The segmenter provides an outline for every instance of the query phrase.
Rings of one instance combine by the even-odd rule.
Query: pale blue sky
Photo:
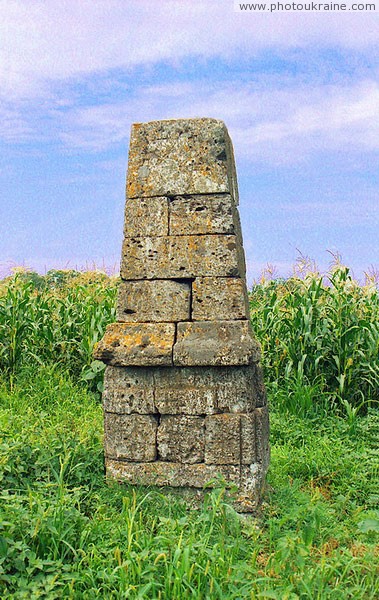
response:
[[[117,267],[121,248],[125,179],[130,127],[133,122],[192,116],[223,118],[234,142],[240,190],[240,207],[249,279],[257,278],[267,262],[276,265],[280,275],[288,275],[300,251],[326,268],[331,259],[327,250],[338,251],[359,278],[366,269],[379,268],[379,14],[234,13],[232,0],[122,0],[50,0],[0,0],[1,19],[0,26],[0,273],[15,265],[25,265],[44,273],[48,268]]]

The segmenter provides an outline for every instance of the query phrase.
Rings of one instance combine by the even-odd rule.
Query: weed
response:
[[[371,409],[366,416],[357,415],[353,434],[345,420],[330,412],[308,414],[305,418],[280,410],[272,409],[272,461],[268,481],[270,490],[264,501],[259,518],[241,519],[229,505],[222,481],[216,489],[206,491],[202,506],[192,509],[180,496],[155,488],[141,488],[105,483],[103,476],[102,441],[102,410],[95,398],[58,367],[23,368],[17,374],[11,391],[6,378],[0,384],[0,476],[1,480],[0,525],[0,596],[6,598],[159,598],[166,599],[199,598],[231,599],[272,598],[374,598],[379,594],[377,560],[379,498],[375,498],[378,476],[378,414]]]

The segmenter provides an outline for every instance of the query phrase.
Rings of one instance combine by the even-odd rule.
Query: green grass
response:
[[[0,597],[5,598],[163,598],[167,599],[314,598],[377,598],[379,593],[379,512],[377,483],[379,479],[379,415],[374,410],[363,416],[356,415],[354,430],[345,419],[323,411],[304,418],[282,410],[272,410],[272,459],[266,496],[259,517],[241,519],[227,503],[224,489],[208,492],[200,508],[193,508],[177,495],[154,488],[137,488],[105,483],[103,473],[102,430],[102,410],[95,397],[58,367],[23,368],[14,379],[11,390],[7,377],[0,383],[0,470],[1,484],[0,523]]]
[[[377,287],[373,281],[358,286],[346,268],[336,264],[325,277],[315,273],[256,284],[250,296],[253,328],[263,347],[263,361],[270,402],[272,459],[262,508],[257,518],[240,518],[233,510],[224,487],[207,492],[201,506],[172,492],[105,483],[103,467],[102,414],[99,398],[102,387],[102,364],[92,360],[93,349],[108,323],[114,320],[118,280],[97,272],[51,271],[44,276],[22,271],[0,283],[0,598],[54,598],[239,599],[373,599],[379,597],[379,304]]]

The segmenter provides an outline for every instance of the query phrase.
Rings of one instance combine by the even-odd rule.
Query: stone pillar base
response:
[[[245,277],[245,263],[238,209],[238,194],[232,146],[225,125],[215,119],[193,119],[134,124],[131,135],[121,270],[116,323],[110,325],[95,350],[95,357],[107,364],[103,397],[105,433],[104,440],[107,476],[136,485],[153,485],[192,490],[220,485],[220,480],[234,494],[236,507],[243,512],[254,511],[260,499],[269,462],[269,424],[265,390],[260,365],[260,348],[253,336],[249,319],[249,305]]]

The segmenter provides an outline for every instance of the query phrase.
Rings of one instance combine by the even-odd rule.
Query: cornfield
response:
[[[266,379],[270,384],[288,391],[287,403],[300,391],[304,408],[307,401],[307,389],[309,402],[315,398],[326,405],[363,406],[368,407],[379,400],[379,303],[378,290],[373,279],[362,287],[353,279],[348,268],[338,264],[326,276],[310,272],[303,277],[292,277],[286,280],[263,281],[254,287],[250,296],[252,326],[262,346]]]
[[[358,408],[375,404],[379,397],[379,304],[378,291],[374,281],[361,286],[352,278],[349,269],[338,264],[334,266],[326,276],[309,272],[302,277],[294,276],[286,280],[276,279],[255,284],[250,294],[251,318],[254,332],[262,347],[266,381],[273,392],[280,387],[283,403],[306,409],[314,403]],[[50,271],[45,275],[20,270],[0,283],[0,369],[11,378],[25,365],[52,364],[60,366],[79,378],[88,382],[93,391],[101,391],[102,365],[92,360],[93,347],[101,337],[107,324],[115,320],[115,309],[118,279],[99,272]]]
[[[100,272],[50,271],[43,277],[33,272],[18,271],[14,276],[4,279],[0,284],[0,370],[4,371],[12,378],[24,365],[52,364],[62,367],[74,375],[89,380],[96,379],[97,372],[102,370],[93,361],[92,353],[95,344],[102,336],[107,324],[115,319],[115,306],[117,287],[117,279]]]
[[[379,535],[378,356],[378,293],[374,280],[360,287],[340,264],[323,277],[315,271],[285,279],[262,280],[250,291],[252,325],[261,343],[270,404],[270,432],[271,458],[267,489],[259,513],[252,519],[240,518],[231,507],[229,492],[220,481],[219,489],[205,489],[202,503],[168,489],[122,486],[104,479],[103,419],[99,398],[102,387],[103,363],[93,360],[93,348],[109,321],[114,321],[118,279],[98,272],[52,271],[43,276],[22,270],[0,282],[0,598],[18,598],[109,598],[214,599],[271,598],[332,599],[379,598],[378,546]]]

